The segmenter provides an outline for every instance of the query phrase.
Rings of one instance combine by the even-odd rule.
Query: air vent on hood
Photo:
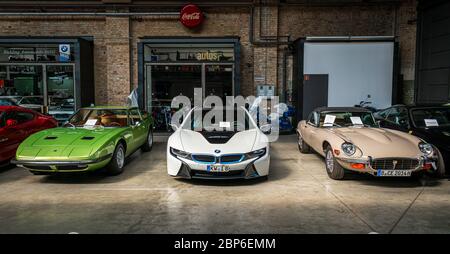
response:
[[[48,136],[43,139],[48,140],[52,140],[57,139],[57,137],[53,136]]]
[[[93,140],[94,138],[95,137],[86,136],[81,138],[83,140]]]
[[[209,143],[214,144],[224,144],[228,142],[233,136],[236,133],[234,132],[230,132],[226,131],[222,132],[211,132],[203,131],[201,133]]]

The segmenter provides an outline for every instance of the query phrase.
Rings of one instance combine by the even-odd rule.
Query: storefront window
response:
[[[225,103],[226,96],[233,96],[233,65],[206,65],[205,68],[206,77],[205,78],[205,96],[209,96],[213,95],[221,97]]]
[[[173,113],[171,107],[171,102],[173,98],[179,95],[187,96],[193,103],[194,97],[194,88],[202,88],[202,83],[201,79],[202,73],[202,65],[154,65],[147,68],[151,68],[151,79],[149,80],[151,83],[151,103],[150,105],[155,122],[155,128],[158,130],[170,130],[170,120]]]
[[[202,93],[197,96],[205,96],[214,95],[223,98],[234,95],[234,81],[235,53],[234,44],[205,44],[201,43],[189,44],[175,44],[148,44],[144,46],[145,75],[146,103],[147,109],[151,110],[155,121],[156,130],[163,131],[171,131],[170,122],[174,109],[171,109],[171,102],[173,98],[179,95],[184,95],[191,99],[191,103],[193,103],[194,97],[194,88],[202,88]]]
[[[74,65],[47,65],[47,90],[49,110],[48,113],[54,117],[60,124],[64,123],[74,112],[75,103],[74,96]]]
[[[41,112],[43,111],[43,94],[44,90],[43,83],[43,67],[39,65],[0,65],[0,98],[8,98],[14,100],[17,105],[32,109]]]

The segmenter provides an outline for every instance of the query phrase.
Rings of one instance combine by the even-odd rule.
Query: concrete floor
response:
[[[115,177],[106,177],[99,173],[87,175],[70,176],[34,176],[20,167],[0,170],[0,233],[67,233],[71,232],[86,233],[364,233],[374,232],[383,233],[450,233],[450,183],[448,179],[438,180],[427,178],[421,180],[376,178],[362,175],[352,175],[348,180],[334,181],[327,177],[321,157],[314,154],[302,155],[298,151],[294,136],[281,136],[280,140],[272,145],[271,173],[268,181],[198,181],[176,180],[166,175],[165,160],[165,143],[156,143],[152,152],[144,154],[138,152],[131,157],[123,174]]]

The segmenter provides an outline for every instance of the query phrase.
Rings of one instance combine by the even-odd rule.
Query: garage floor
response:
[[[328,178],[321,158],[314,154],[302,155],[298,151],[294,136],[281,136],[280,140],[272,145],[271,173],[268,181],[196,181],[176,180],[166,175],[165,160],[165,143],[156,143],[152,152],[144,154],[138,152],[132,156],[123,174],[116,177],[106,177],[99,173],[79,176],[34,176],[19,167],[0,170],[0,233],[67,233],[71,232],[86,233],[364,233],[374,232],[383,233],[450,233],[450,181],[425,178],[421,180],[405,179],[383,179],[360,175],[352,175],[349,180],[335,181]]]

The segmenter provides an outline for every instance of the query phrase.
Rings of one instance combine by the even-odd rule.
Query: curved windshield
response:
[[[372,115],[372,113],[368,112],[322,112],[320,115],[320,127],[340,127],[359,126],[378,127]]]
[[[191,114],[190,120],[185,123],[184,127],[196,131],[201,132],[205,131],[210,132],[215,131],[236,132],[248,130],[255,128],[252,122],[250,121],[249,116],[244,110],[236,109],[238,110],[211,109],[195,109]]]
[[[429,127],[435,127],[450,126],[450,107],[442,107],[440,108],[428,108],[414,109],[411,111],[412,119],[416,127],[422,128]]]
[[[42,104],[43,102],[43,98],[41,97],[24,97],[20,102],[19,104]]]
[[[4,98],[0,98],[0,106],[15,106],[16,104],[13,100]]]
[[[76,113],[74,114],[64,126],[65,127],[119,127],[124,127],[128,126],[128,115],[126,109],[81,109]]]

